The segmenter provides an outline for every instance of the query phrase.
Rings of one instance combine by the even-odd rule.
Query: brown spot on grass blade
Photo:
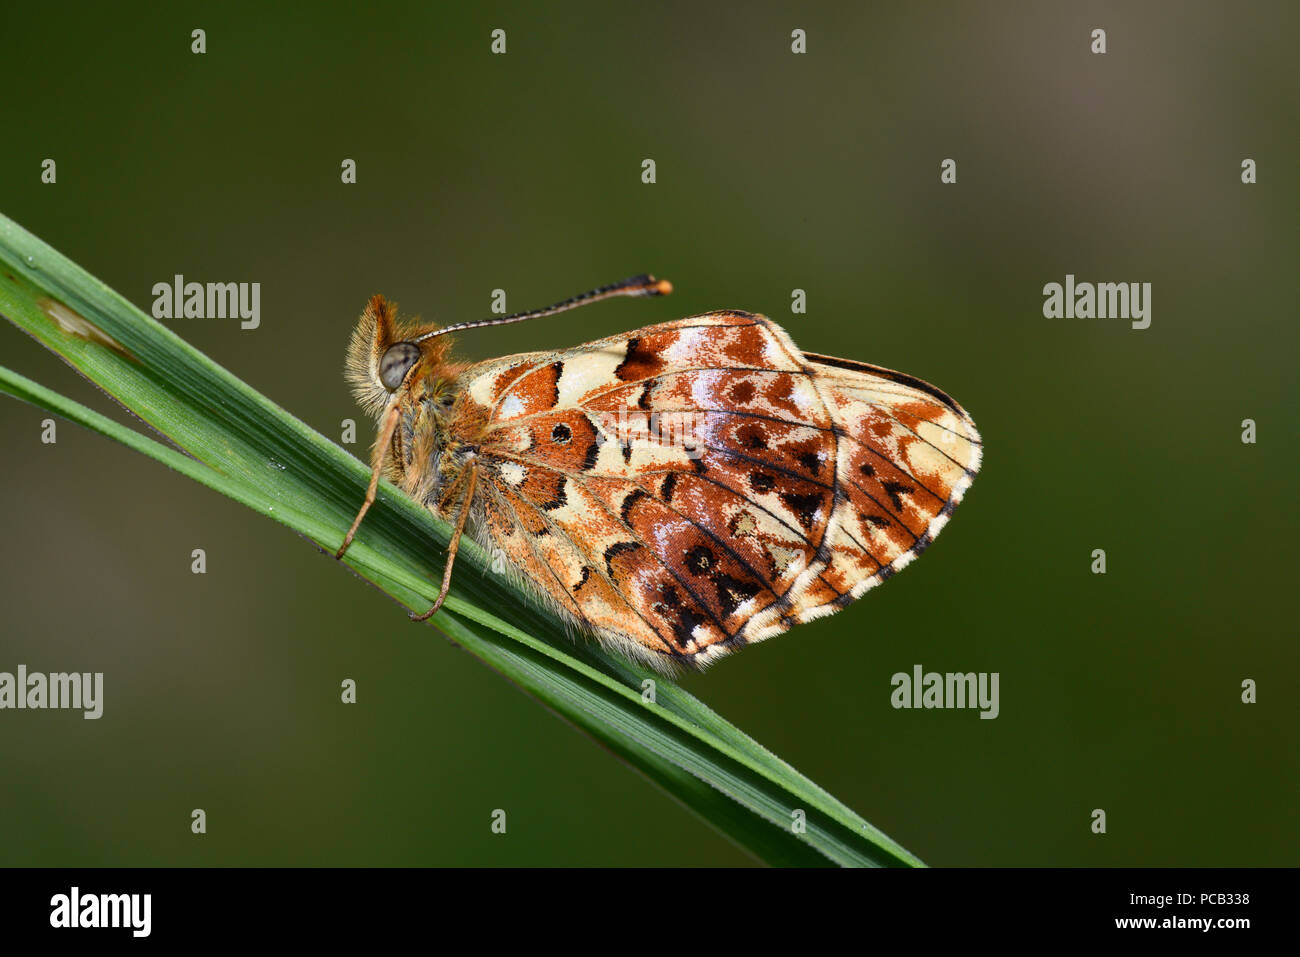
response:
[[[133,361],[138,361],[121,344],[78,313],[67,306],[52,299],[42,297],[35,302],[47,316],[66,334],[110,348]]]

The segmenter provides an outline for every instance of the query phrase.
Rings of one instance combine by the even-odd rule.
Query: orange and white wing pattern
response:
[[[765,317],[741,312],[718,312],[661,324],[560,352],[509,357],[472,366],[459,380],[482,428],[476,436],[481,480],[474,510],[479,531],[570,619],[622,651],[657,666],[697,665],[840,608],[909,563],[942,528],[979,467],[980,443],[973,422],[952,399],[921,381],[873,366],[801,353],[782,329]]]

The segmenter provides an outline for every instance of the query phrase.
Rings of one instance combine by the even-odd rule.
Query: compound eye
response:
[[[418,346],[410,342],[399,342],[387,349],[379,362],[379,376],[382,384],[390,392],[395,392],[402,384],[411,367],[419,360],[421,353]]]

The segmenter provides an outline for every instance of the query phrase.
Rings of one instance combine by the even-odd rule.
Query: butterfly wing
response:
[[[978,472],[982,455],[981,439],[972,418],[947,394],[920,379],[877,366],[813,354],[804,354],[837,428],[837,515],[821,555],[824,565],[806,579],[788,614],[797,623],[835,612],[902,569],[925,550],[943,528]],[[790,621],[753,622],[752,641],[785,631]]]
[[[570,619],[628,653],[660,666],[671,662],[702,665],[727,652],[839,608],[910,561],[939,531],[978,467],[979,443],[973,424],[957,404],[926,383],[871,366],[801,353],[782,329],[763,316],[723,311],[667,323],[560,352],[513,357],[472,367],[461,380],[482,427],[478,458],[483,479],[479,520],[486,535]]]

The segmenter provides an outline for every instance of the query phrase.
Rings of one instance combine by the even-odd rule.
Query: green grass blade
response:
[[[102,283],[11,221],[0,216],[0,313],[56,353],[182,451],[177,451],[11,372],[0,369],[0,390],[105,434],[272,518],[331,551],[338,546],[365,491],[367,467],[197,351]],[[609,749],[730,838],[770,864],[919,865],[920,861],[848,808],[672,682],[566,634],[562,624],[502,576],[481,574],[490,557],[467,541],[445,609],[434,620],[441,631]],[[449,529],[426,510],[385,484],[345,562],[407,607],[424,610],[435,593],[441,569],[427,558],[444,554]],[[806,832],[793,834],[790,824],[795,808],[806,812]],[[656,703],[642,703],[642,680],[655,680]]]

